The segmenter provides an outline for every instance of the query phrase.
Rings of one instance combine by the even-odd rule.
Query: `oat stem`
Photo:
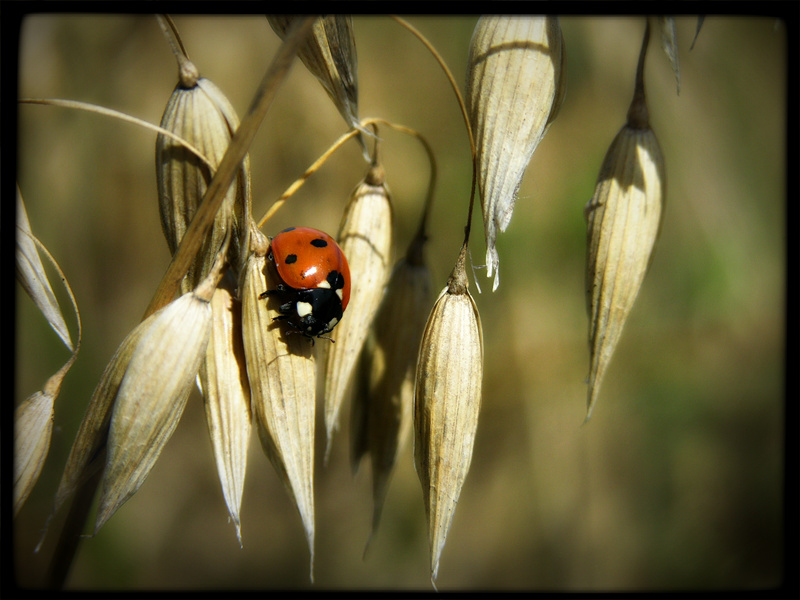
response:
[[[443,70],[456,96],[465,124],[470,144],[472,160],[472,179],[467,221],[465,228],[464,248],[468,246],[471,227],[471,223],[476,185],[477,169],[477,154],[473,135],[469,120],[465,103],[455,80],[445,61],[431,43],[427,40],[423,34],[402,18],[396,16],[392,16],[393,19],[417,37],[420,42],[430,51]]]

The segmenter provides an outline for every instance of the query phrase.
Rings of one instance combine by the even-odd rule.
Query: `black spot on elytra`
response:
[[[285,260],[286,265],[287,264],[292,264],[296,262],[298,258],[296,254],[288,254]]]
[[[327,247],[328,244],[326,240],[319,238],[317,238],[311,241],[311,245],[318,248],[322,248]]]

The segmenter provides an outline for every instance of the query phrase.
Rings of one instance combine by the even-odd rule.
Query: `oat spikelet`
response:
[[[312,33],[298,51],[298,56],[309,71],[318,79],[349,127],[362,130],[359,121],[358,98],[357,55],[351,15],[325,15],[316,19],[312,28]],[[297,17],[289,15],[268,15],[267,20],[278,35],[283,40]],[[368,157],[363,136],[359,133],[359,140],[366,157]]]
[[[556,17],[484,16],[478,20],[470,45],[467,75],[467,103],[471,127],[474,133],[478,160],[478,186],[480,190],[487,248],[486,261],[488,278],[494,275],[493,290],[499,286],[499,257],[495,246],[498,231],[504,231],[510,222],[521,180],[535,150],[558,112],[565,93],[565,55],[559,22]]]
[[[246,371],[242,341],[241,304],[234,296],[233,287],[226,280],[215,291],[211,302],[212,312],[212,324],[208,346],[198,378],[203,396],[206,418],[223,494],[241,546],[240,512],[251,429],[250,400],[250,389]]]
[[[313,582],[315,519],[314,496],[314,445],[316,368],[312,346],[309,340],[274,318],[280,315],[276,299],[259,299],[260,295],[266,290],[275,288],[279,281],[272,265],[268,265],[266,257],[268,242],[260,232],[254,231],[251,236],[257,249],[246,262],[241,285],[243,341],[251,392],[252,412],[263,448],[295,502],[305,530],[310,552],[310,575]]]
[[[206,163],[174,140],[159,134],[156,143],[156,169],[160,211],[162,226],[171,253],[175,253],[207,190],[216,169],[220,163],[239,124],[239,120],[234,109],[221,90],[209,80],[201,77],[192,63],[185,59],[181,64],[180,80],[169,99],[161,120],[161,127],[178,135],[200,151],[210,164]],[[231,232],[229,262],[237,273],[241,266],[242,248],[246,248],[247,223],[250,215],[250,176],[249,157],[245,156],[240,171],[226,195],[205,241],[182,283],[182,292],[193,289],[208,273],[227,234]]]
[[[361,184],[355,188],[347,205],[339,230],[337,242],[347,258],[351,275],[351,292],[347,311],[332,334],[335,344],[329,344],[325,369],[325,420],[327,435],[326,459],[330,451],[333,434],[338,426],[339,412],[354,373],[361,350],[378,307],[391,269],[392,225],[393,218],[391,201],[382,166],[374,164]]]
[[[470,465],[480,409],[483,365],[483,342],[480,318],[476,305],[467,288],[468,284],[465,269],[466,243],[446,287],[439,296],[429,316],[420,346],[416,374],[414,414],[415,438],[414,446],[415,466],[421,483],[428,521],[431,556],[431,579],[436,581],[440,558],[453,517],[459,496]]]
[[[374,510],[371,538],[377,530],[390,478],[397,458],[407,439],[411,428],[416,364],[421,336],[424,329],[432,296],[432,283],[430,271],[423,259],[424,233],[413,240],[405,256],[396,264],[372,327],[371,343],[365,346],[362,356],[360,379],[364,383],[353,397],[352,458],[354,471],[365,452],[370,457],[372,468]]]
[[[643,67],[649,33],[648,25],[639,61],[636,87],[627,122],[614,139],[603,161],[593,197],[586,206],[587,239],[586,294],[589,322],[590,368],[586,421],[590,418],[598,396],[601,383],[620,337],[623,326],[632,308],[649,265],[660,228],[665,192],[665,173],[664,160],[656,137],[650,126],[643,85]]]
[[[177,425],[198,372],[208,342],[211,320],[210,298],[215,283],[208,283],[200,290],[186,293],[141,323],[131,335],[137,339],[132,349],[123,341],[124,355],[130,350],[130,359],[128,363],[115,362],[115,369],[124,371],[114,398],[109,427],[106,464],[95,528],[95,532],[136,492],[143,483]],[[116,380],[116,373],[110,380]]]

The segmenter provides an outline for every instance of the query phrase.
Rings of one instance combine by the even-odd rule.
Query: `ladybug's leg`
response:
[[[264,299],[271,295],[281,294],[285,293],[287,288],[283,283],[277,284],[275,289],[265,291],[259,295],[259,299]]]

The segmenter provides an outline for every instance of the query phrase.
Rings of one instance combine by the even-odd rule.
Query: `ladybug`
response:
[[[281,303],[278,310],[281,314],[274,320],[285,320],[295,330],[311,340],[315,337],[333,340],[322,335],[331,331],[341,319],[349,301],[351,285],[349,267],[344,253],[333,238],[320,230],[306,227],[289,227],[272,238],[267,258],[274,266],[280,281],[275,288],[261,293],[260,298],[275,297]]]

